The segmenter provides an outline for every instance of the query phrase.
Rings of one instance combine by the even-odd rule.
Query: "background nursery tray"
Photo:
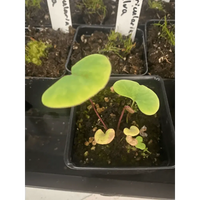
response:
[[[81,25],[77,29],[74,37],[73,44],[70,49],[68,57],[65,66],[68,73],[71,73],[71,67],[78,61],[85,56],[84,54],[88,55],[94,53],[98,53],[98,50],[96,48],[96,43],[97,45],[99,39],[104,41],[102,41],[102,47],[103,47],[105,43],[104,38],[106,41],[107,35],[111,32],[109,31],[114,30],[114,27],[96,26]],[[115,55],[113,56],[115,57],[110,56],[110,60],[112,64],[112,69],[116,71],[111,73],[111,76],[118,76],[125,75],[129,76],[138,75],[144,75],[148,72],[147,63],[146,49],[144,35],[143,30],[137,29],[135,40],[136,43],[135,52],[136,58],[130,58],[130,59],[134,59],[134,62],[131,60],[130,63],[135,63],[137,72],[134,72],[134,67],[133,70],[128,67],[130,71],[128,73],[122,69],[121,68],[117,69],[117,66],[122,66],[123,69],[124,66],[124,60]],[[92,43],[93,44],[88,44],[88,45],[83,42],[83,36],[88,42],[87,38],[91,37],[94,32],[97,31],[101,34],[95,37],[95,40],[91,39]],[[128,59],[126,64],[129,63]],[[102,36],[102,33],[106,35]],[[114,61],[118,60],[117,63]],[[137,61],[135,61],[135,60],[137,57]],[[73,65],[72,62],[72,58],[73,60]],[[87,48],[87,53],[86,51]]]
[[[150,19],[152,20],[148,20],[145,24],[145,34],[146,44],[147,54],[148,68],[150,72],[151,66],[156,65],[157,61],[155,61],[157,59],[152,59],[154,60],[152,63],[150,60],[149,50],[151,44],[151,49],[153,48],[152,44],[149,40],[149,36],[150,37],[148,33],[149,29],[153,24],[157,24],[158,23],[162,24],[166,21],[164,19],[160,20],[156,19]],[[174,62],[170,64],[174,66],[173,67],[172,71],[174,71],[174,77],[172,78],[177,78],[178,76],[178,45],[172,46],[159,47],[159,43],[155,43],[154,46],[154,52],[152,52],[152,54],[156,53],[158,50],[158,54],[160,50],[158,48],[161,48],[162,51],[167,50],[171,48],[174,57],[169,59]],[[172,30],[168,30],[174,32],[174,35],[178,43],[178,20],[176,19],[167,19],[167,26],[172,25],[174,26]],[[166,78],[171,75],[169,73],[170,69],[168,69],[167,68],[165,72],[163,68],[163,72],[161,71],[158,73],[162,73],[165,75],[157,74],[159,75],[163,78]],[[156,38],[160,38],[159,34],[162,34],[159,32],[154,32],[154,34],[152,29],[151,31],[151,39],[152,37],[155,42]],[[164,59],[166,52],[166,51],[162,54]],[[167,60],[163,62],[170,62]],[[158,45],[158,47],[156,46],[155,45],[157,45]],[[157,30],[155,29],[154,29],[155,31]],[[157,33],[158,35],[156,35]],[[162,45],[161,43],[160,45]],[[154,75],[153,73],[152,75]],[[170,52],[169,53],[170,55]],[[167,58],[167,55],[166,56]],[[161,65],[160,66],[161,68]],[[164,77],[165,76],[167,77]]]

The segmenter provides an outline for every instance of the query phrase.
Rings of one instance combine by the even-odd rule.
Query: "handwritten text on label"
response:
[[[53,29],[57,30],[59,28],[64,31],[68,32],[69,30],[69,26],[73,25],[72,24],[71,18],[71,14],[69,0],[47,0],[51,21],[51,22]]]
[[[119,32],[124,35],[130,35],[131,33],[132,40],[134,40],[137,29],[140,13],[143,1],[144,0],[121,0],[123,1],[119,1],[118,8],[117,18],[116,23],[115,31],[118,32]]]

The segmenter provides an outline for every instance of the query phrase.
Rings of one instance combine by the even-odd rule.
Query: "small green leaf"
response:
[[[158,111],[160,104],[159,100],[156,94],[150,89],[149,88],[134,81],[126,80],[120,80],[116,82],[115,82],[113,86],[115,92],[122,96],[124,96],[130,98],[137,103],[138,107],[140,110],[142,112],[147,115],[152,115],[156,113]]]
[[[101,144],[109,144],[114,139],[115,135],[115,130],[113,129],[108,129],[105,134],[101,129],[98,129],[95,133],[94,138],[96,142],[96,143]]]
[[[136,148],[143,150],[147,147],[146,146],[144,143],[139,143],[138,141],[138,145],[137,143]]]
[[[136,148],[143,150],[147,147],[146,146],[143,142],[143,138],[141,136],[137,136],[136,139],[138,142],[136,146]]]
[[[139,129],[135,126],[131,126],[130,129],[126,128],[125,127],[123,131],[125,135],[135,136],[139,134]]]
[[[46,106],[52,108],[65,108],[75,106],[80,104],[87,100],[96,94],[105,87],[109,79],[111,71],[111,65],[108,58],[106,56],[98,54],[92,54],[82,59],[73,66],[71,70],[72,75],[67,75],[61,78],[44,92],[42,96],[42,103]]]
[[[143,138],[141,136],[137,136],[136,138],[139,143],[143,142]]]

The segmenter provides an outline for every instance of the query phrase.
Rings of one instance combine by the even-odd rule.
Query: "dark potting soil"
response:
[[[162,77],[163,78],[175,78],[175,48],[169,41],[164,38],[160,36],[161,31],[161,27],[155,26],[152,23],[147,29],[147,48],[148,66],[148,70],[150,75],[158,75]],[[174,27],[173,25],[168,22],[168,29],[171,31],[175,32]]]
[[[39,29],[32,28],[28,28],[30,29],[26,31],[26,36],[25,43],[27,44],[29,40],[30,42],[30,37],[38,41],[41,41],[52,45],[52,47],[48,49],[48,54],[46,58],[41,58],[42,62],[42,66],[38,66],[32,63],[26,63],[25,70],[25,74],[26,76],[39,77],[58,77],[62,76],[65,72],[65,65],[69,50],[76,30],[70,27],[69,33],[65,33],[60,30],[54,30],[50,28],[44,28],[40,31],[37,30]]]
[[[25,6],[25,22],[26,26],[30,25],[31,26],[36,26],[47,25],[51,25],[51,23],[49,11],[47,3],[47,0],[41,0],[40,6],[41,6],[40,8],[36,7],[29,7]]]
[[[127,124],[126,119],[127,114],[126,110],[122,119],[119,132],[115,134],[115,138],[111,143],[106,145],[94,144],[92,143],[95,131],[99,129],[105,131],[103,126],[91,106],[90,100],[80,106],[76,114],[76,128],[72,154],[72,161],[76,166],[105,167],[122,167],[145,166],[159,166],[166,158],[162,148],[161,142],[162,138],[161,134],[161,128],[159,122],[159,111],[157,114],[150,116],[145,115],[139,111],[136,105],[134,109],[138,111],[130,116]],[[92,99],[95,104],[95,106],[101,117],[108,128],[112,128],[116,130],[117,124],[123,108],[126,105],[131,106],[132,100],[122,97],[115,93],[111,93],[109,87],[100,92],[94,97]],[[124,128],[129,128],[133,125],[137,126],[140,130],[143,126],[147,126],[147,137],[143,138],[149,153],[131,146],[126,142],[124,133],[122,132]]]
[[[48,7],[47,2],[46,0],[41,0],[41,7],[40,9],[36,7],[29,7],[29,8],[25,6],[25,21],[27,27],[29,25],[32,26],[51,25],[51,23],[49,11]],[[144,24],[147,20],[152,19],[163,19],[165,15],[168,19],[175,19],[175,2],[171,1],[170,3],[164,2],[163,3],[164,7],[164,11],[160,11],[156,9],[150,9],[148,5],[148,1],[144,0],[142,6],[140,15],[139,24]],[[100,24],[100,22],[96,20],[98,16],[87,16],[77,9],[76,4],[76,2],[78,2],[81,0],[70,0],[70,6],[72,21],[73,24]],[[104,4],[106,5],[107,10],[107,14],[103,22],[103,24],[105,24],[114,25],[116,22],[118,6],[118,1],[120,0],[104,0]]]
[[[162,11],[161,11],[157,9],[150,9],[147,0],[144,0],[143,3],[141,10],[139,22],[140,24],[144,24],[147,20],[154,19],[164,19],[165,15],[167,19],[175,19],[175,2],[171,2],[167,3],[168,2],[163,2],[163,6],[164,10]]]
[[[83,24],[101,24],[101,22],[97,19],[99,18],[98,14],[89,14],[87,15],[83,12],[85,11],[81,11],[76,7],[77,3],[83,1],[81,0],[70,0],[70,6],[72,19],[72,23]],[[113,26],[116,22],[116,20],[118,5],[118,1],[120,0],[103,0],[103,1],[105,5],[107,10],[106,15],[106,16],[104,19],[102,24],[113,24]]]
[[[143,74],[145,71],[144,52],[144,48],[143,44],[140,44],[136,38],[135,43],[136,41],[136,46],[132,48],[131,53],[123,58],[120,57],[112,52],[102,52],[102,54],[106,55],[109,59],[111,63],[112,67],[112,73],[115,74],[135,74],[133,75]],[[108,34],[99,31],[95,31],[92,35],[88,36],[82,35],[81,37],[81,41],[80,43],[76,42],[74,43],[71,58],[71,66],[74,66],[73,65],[84,57],[91,54],[98,53],[103,49],[108,41]]]

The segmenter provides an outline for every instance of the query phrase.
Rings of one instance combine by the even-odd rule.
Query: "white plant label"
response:
[[[170,2],[170,0],[161,0],[165,2]]]
[[[141,9],[143,1],[144,0],[119,0],[117,16],[116,24],[115,28],[115,32],[118,32],[122,34],[122,35],[126,35],[126,36],[131,34],[132,41],[134,41],[139,19]]]
[[[71,26],[72,25],[71,14],[69,0],[47,0],[50,16],[51,20],[52,28],[56,30],[59,28],[63,31],[65,32],[69,32],[69,26]]]

